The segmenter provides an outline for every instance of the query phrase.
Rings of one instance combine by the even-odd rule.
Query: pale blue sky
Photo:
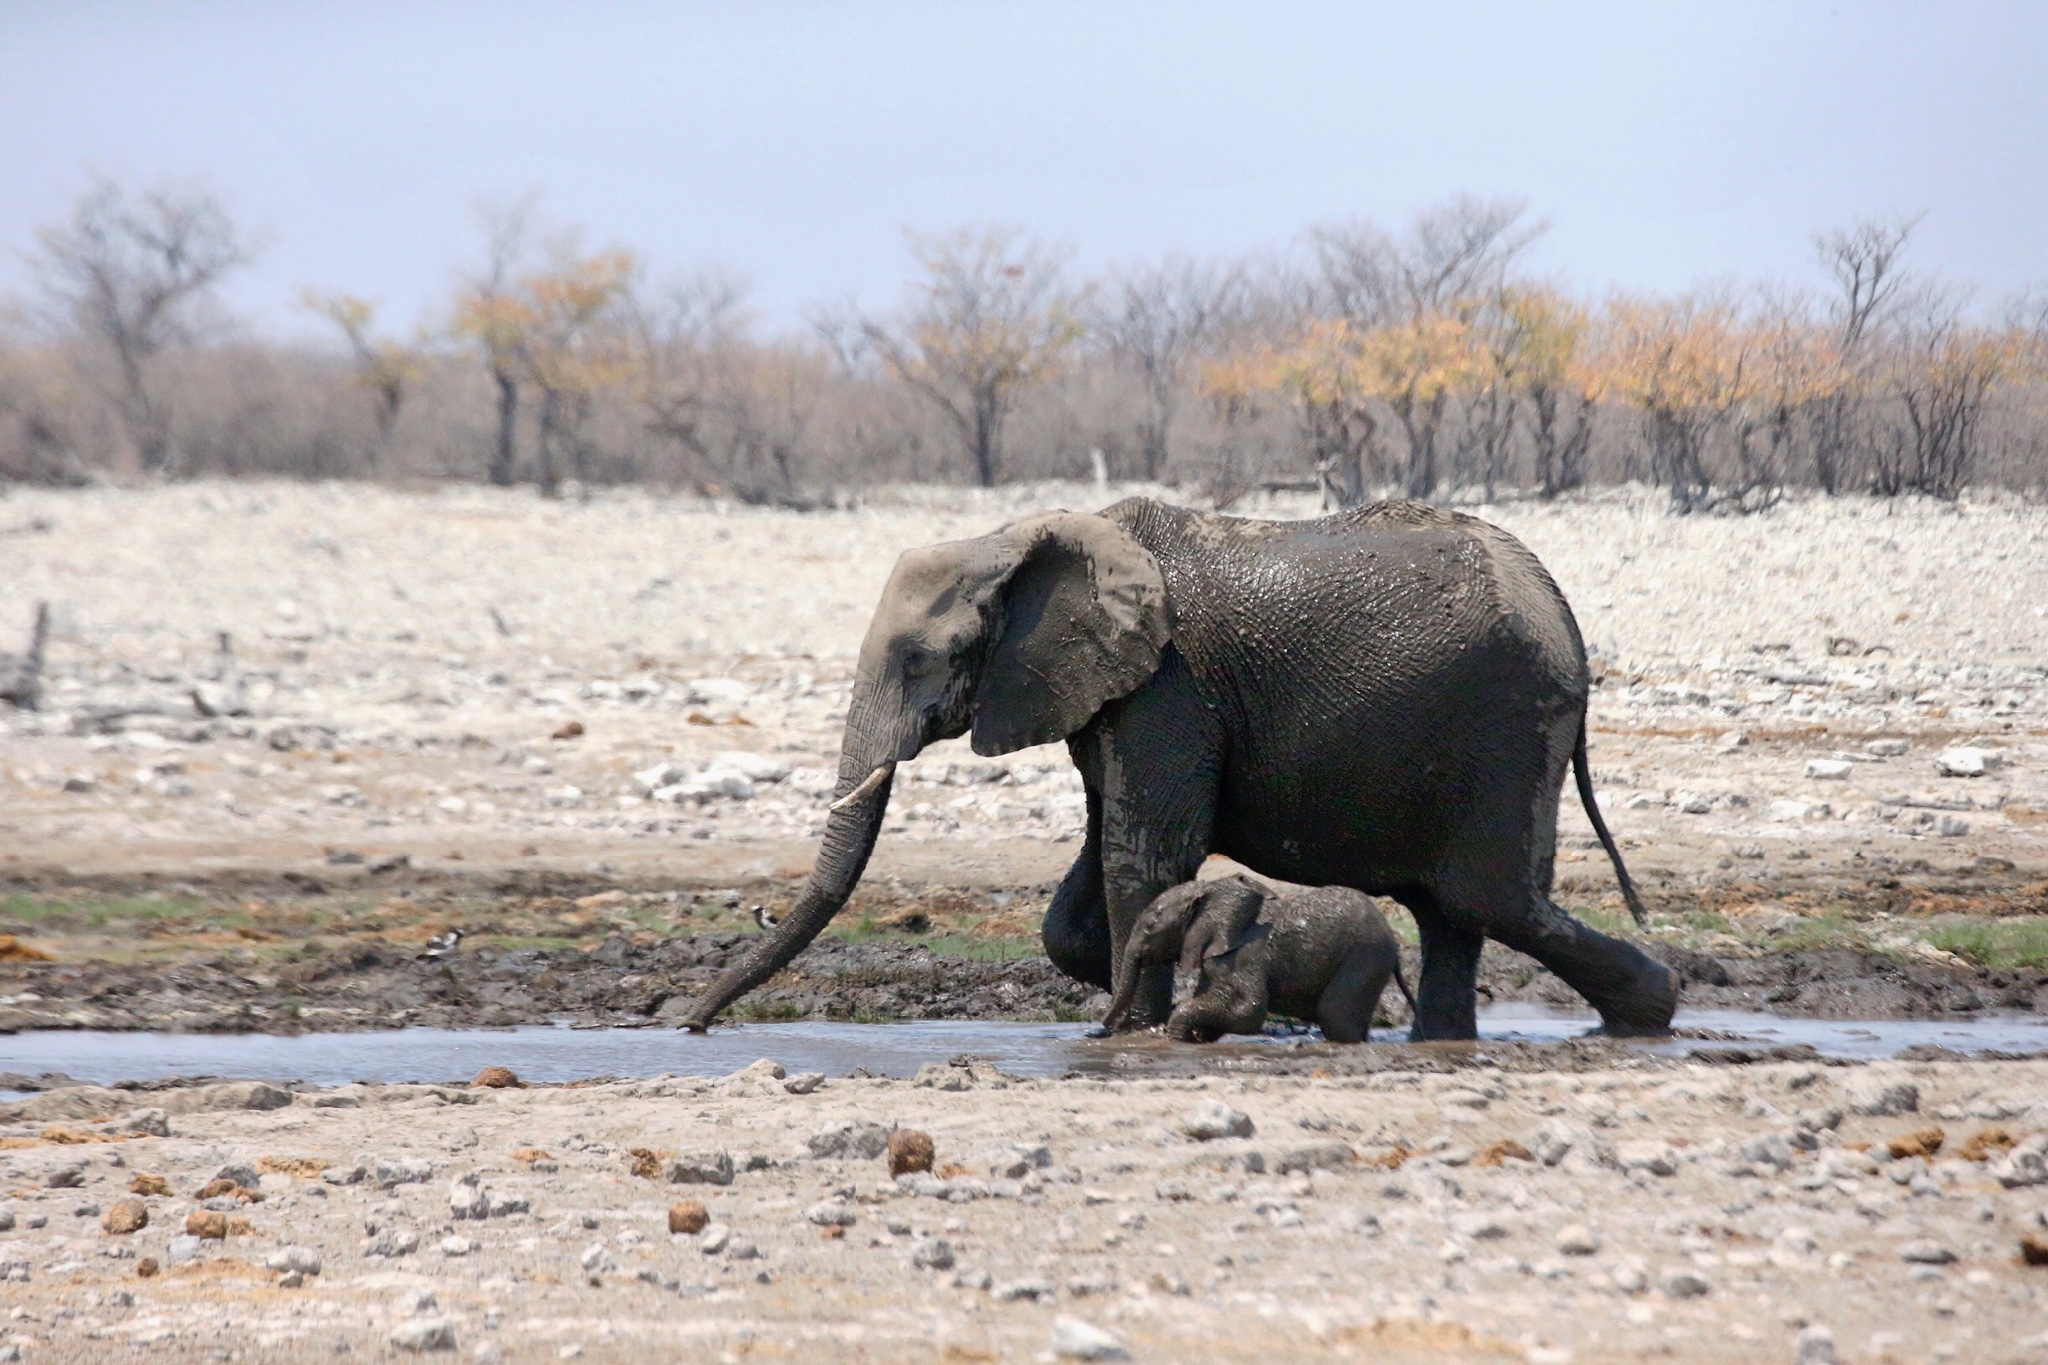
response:
[[[379,298],[400,321],[433,304],[478,244],[470,203],[539,188],[548,215],[644,250],[659,274],[716,262],[749,276],[769,317],[794,322],[807,304],[856,293],[871,306],[895,299],[907,267],[901,231],[1000,220],[1073,244],[1084,267],[1167,252],[1236,253],[1295,242],[1306,225],[1361,216],[1393,221],[1457,191],[1524,196],[1553,226],[1537,262],[1583,288],[1676,288],[1709,276],[1810,279],[1812,232],[1866,213],[1925,212],[1917,259],[1995,294],[2048,280],[2048,3],[1940,3],[1290,4],[1286,3],[882,4],[47,3],[0,1],[0,293],[18,287],[34,224],[61,217],[91,170],[134,181],[170,177],[209,182],[269,245],[230,298],[262,327],[300,330],[291,302],[302,285],[352,289]]]

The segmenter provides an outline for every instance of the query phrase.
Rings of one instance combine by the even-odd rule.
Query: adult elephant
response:
[[[1414,1039],[1475,1037],[1475,972],[1488,935],[1541,961],[1588,1000],[1614,1035],[1666,1031],[1677,1000],[1676,978],[1635,946],[1586,928],[1550,901],[1559,792],[1567,767],[1639,920],[1642,910],[1593,799],[1583,740],[1589,681],[1582,641],[1567,603],[1537,558],[1505,531],[1470,516],[1394,501],[1308,521],[1274,522],[1217,516],[1134,498],[1094,515],[1051,512],[976,538],[909,551],[897,561],[860,651],[842,744],[837,790],[816,866],[791,911],[695,1003],[684,1025],[702,1031],[723,1008],[785,966],[840,910],[866,866],[883,819],[895,767],[934,741],[967,733],[982,756],[1065,739],[1087,790],[1086,842],[1048,908],[1042,935],[1050,959],[1066,974],[1108,989],[1134,921],[1152,900],[1220,852],[1273,879],[1391,895],[1414,913],[1423,943]],[[1158,1024],[1171,1011],[1172,969],[1148,970],[1126,1025]]]

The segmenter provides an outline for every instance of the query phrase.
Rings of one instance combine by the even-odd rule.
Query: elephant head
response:
[[[973,751],[989,757],[1062,739],[1081,729],[1105,703],[1132,692],[1155,672],[1171,632],[1165,586],[1153,556],[1114,523],[1098,516],[1054,512],[1024,520],[988,535],[907,552],[896,562],[861,647],[842,740],[837,784],[818,860],[794,906],[744,961],[727,970],[695,1004],[683,1025],[701,1032],[731,1001],[770,978],[800,952],[842,908],[866,866],[884,818],[895,768],[933,742],[971,732]]]
[[[1194,971],[1204,961],[1236,949],[1255,922],[1265,898],[1266,888],[1240,875],[1205,882],[1190,881],[1171,888],[1156,898],[1136,921],[1118,967],[1114,996],[1103,1022],[1112,1032],[1120,1026],[1132,1006],[1140,980],[1147,969],[1177,963],[1181,971]]]

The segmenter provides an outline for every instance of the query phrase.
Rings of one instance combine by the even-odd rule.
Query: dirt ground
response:
[[[2022,1263],[2022,1243],[2043,1229],[2048,1062],[1702,1065],[1587,1043],[1548,1050],[1464,1045],[1297,1050],[1290,1074],[1129,1081],[1017,1080],[963,1058],[908,1080],[789,1078],[765,1061],[725,1079],[662,1078],[576,1087],[358,1086],[294,1093],[257,1084],[47,1092],[0,1115],[0,1278],[7,1280],[0,1344],[28,1361],[393,1359],[438,1346],[472,1359],[1006,1361],[1127,1358],[1143,1361],[1794,1361],[2039,1361],[2047,1270]],[[877,1148],[896,1125],[929,1134],[938,1172],[892,1181]],[[710,1225],[671,1236],[670,1207],[687,1199]],[[228,1229],[224,1239],[185,1237],[188,1217]],[[102,1227],[141,1207],[148,1225],[128,1234]],[[128,1127],[167,1134],[107,1140]]]
[[[0,963],[0,1026],[330,1027],[488,1016],[491,1010],[657,1010],[752,928],[749,906],[778,907],[807,868],[830,783],[853,654],[890,561],[905,547],[977,533],[1036,508],[1107,501],[1088,487],[881,491],[858,509],[803,514],[628,492],[550,503],[521,492],[219,483],[13,494],[0,503],[0,650],[44,600],[55,615],[42,711],[0,713],[0,927],[60,964]],[[1572,600],[1595,659],[1592,750],[1602,805],[1657,913],[1644,937],[1664,951],[1756,966],[1774,1009],[1887,1013],[2031,1005],[2048,966],[2048,512],[2021,503],[1797,502],[1757,519],[1671,518],[1656,495],[1627,490],[1577,502],[1483,508],[1540,553]],[[840,920],[855,965],[888,988],[839,1012],[875,1019],[950,1009],[1055,1017],[1090,1005],[1033,985],[1002,1003],[1080,828],[1083,795],[1061,747],[980,761],[955,740],[907,765],[861,901]],[[609,1003],[593,990],[529,990],[496,1004],[408,986],[419,944],[451,926],[523,981],[611,970],[656,979]],[[1598,923],[1619,925],[1613,877],[1573,801],[1560,833],[1560,899]],[[841,977],[780,980],[760,1006],[779,1013],[830,1014]],[[926,970],[920,951],[956,962],[974,979],[951,1005],[898,986]],[[340,992],[323,1025],[290,1017],[294,996]],[[1490,991],[1543,990],[1502,955]],[[1239,511],[1290,517],[1315,509],[1283,497]],[[1732,977],[1695,960],[1696,997]],[[641,962],[677,938],[692,961]]]

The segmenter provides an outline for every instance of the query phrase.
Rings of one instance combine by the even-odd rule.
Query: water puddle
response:
[[[861,1024],[804,1021],[722,1027],[703,1037],[667,1029],[579,1029],[539,1026],[502,1030],[409,1030],[281,1036],[50,1031],[0,1036],[0,1072],[60,1073],[99,1084],[187,1075],[295,1081],[324,1086],[355,1082],[466,1080],[487,1065],[505,1065],[532,1082],[557,1082],[601,1076],[725,1075],[761,1057],[772,1057],[793,1072],[818,1071],[841,1077],[859,1066],[873,1075],[903,1077],[962,1053],[976,1053],[1014,1075],[1120,1074],[1192,1055],[1191,1048],[1154,1039],[1091,1039],[1089,1024],[950,1021]],[[1655,1052],[1679,1056],[1697,1048],[1810,1045],[1823,1055],[1857,1059],[1885,1058],[1912,1046],[1935,1045],[1961,1053],[2048,1051],[2048,1019],[2025,1015],[1990,1015],[1961,1020],[1821,1021],[1740,1011],[1688,1010],[1675,1023],[1689,1036],[1642,1045]],[[1544,1043],[1577,1037],[1593,1026],[1591,1016],[1506,1004],[1480,1012],[1480,1031],[1484,1039]],[[1273,1045],[1288,1039],[1270,1038],[1217,1045],[1217,1053]]]

